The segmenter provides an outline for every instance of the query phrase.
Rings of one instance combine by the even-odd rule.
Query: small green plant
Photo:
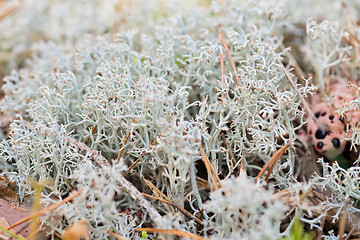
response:
[[[289,236],[279,239],[282,240],[314,240],[315,238],[314,234],[312,233],[306,232],[304,228],[304,224],[301,222],[299,218],[295,218],[293,221],[293,225]]]

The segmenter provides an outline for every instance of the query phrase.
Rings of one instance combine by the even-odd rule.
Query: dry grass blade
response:
[[[293,55],[288,51],[286,51],[285,54],[286,56],[289,60],[292,66],[293,66],[296,73],[299,78],[299,79],[303,79],[301,78],[307,75],[305,73],[302,69],[298,63]]]
[[[208,173],[214,186],[214,189],[217,190],[218,190],[218,187],[215,178],[214,180],[213,172],[219,183],[220,187],[222,187],[220,181],[220,180],[212,166],[202,146],[201,145],[199,149],[202,157],[202,159],[204,163]]]
[[[40,204],[41,194],[44,188],[45,184],[46,183],[38,183],[34,181],[31,185],[35,189],[35,193],[32,206],[32,210],[33,212],[37,212],[39,211],[41,206]],[[39,221],[38,217],[32,217],[30,221],[30,233],[36,233],[40,227]],[[33,240],[35,239],[35,235],[33,234],[31,234],[28,238],[29,240]]]
[[[0,235],[0,239],[6,239],[6,240],[14,238],[15,239],[21,240],[25,240],[26,239],[22,237],[13,233],[10,231],[9,231],[4,227],[0,225],[0,229],[1,233],[5,233],[4,232],[8,235],[12,237],[11,238],[5,237],[7,236]]]
[[[319,121],[318,120],[314,115],[311,110],[311,109],[306,100],[305,100],[300,92],[300,91],[295,83],[288,72],[285,68],[281,61],[278,58],[277,60],[278,64],[280,65],[284,72],[287,78],[298,95],[300,99],[303,104],[308,115],[317,125],[320,129],[328,131],[329,130],[329,126]]]
[[[73,186],[69,180],[67,179],[64,180],[68,183],[72,190],[77,191],[77,188]]]
[[[135,229],[135,231],[139,231],[140,232],[145,231],[151,233],[169,234],[179,236],[186,237],[197,240],[209,240],[205,238],[198,235],[197,235],[183,231],[174,229],[165,229],[147,228],[138,228],[140,229]]]
[[[241,86],[241,83],[237,72],[236,67],[230,53],[230,51],[226,42],[224,36],[222,32],[221,27],[218,27],[219,36],[220,40],[222,43],[225,49],[227,55],[229,59],[233,69],[238,85],[239,86]]]
[[[289,142],[279,149],[269,160],[264,166],[257,176],[255,180],[255,183],[262,177],[268,167],[275,162],[276,163],[284,153],[287,148],[292,144],[290,140]]]
[[[108,233],[114,237],[119,240],[128,240],[128,239],[113,232],[109,230],[107,230]]]
[[[159,197],[155,197],[145,193],[142,193],[142,195],[143,195],[150,198],[161,202],[164,203],[168,204],[174,207],[180,211],[182,213],[189,218],[193,220],[197,223],[203,226],[204,224],[203,222],[186,210],[177,204],[171,201],[166,200]]]
[[[246,171],[245,161],[242,157],[241,159],[240,162],[241,160],[240,170],[239,177],[242,173],[246,174],[244,175],[247,176]]]
[[[160,196],[165,199],[169,201],[171,201],[170,198],[161,191],[150,181],[146,179],[144,179],[145,182],[154,193],[155,195],[159,197]]]
[[[144,180],[147,185],[158,198],[159,198],[163,197],[161,198],[168,200],[166,201],[171,201],[171,199],[161,191],[150,181],[144,178]],[[174,209],[169,207],[168,205],[164,204],[164,207],[170,212],[174,212]]]

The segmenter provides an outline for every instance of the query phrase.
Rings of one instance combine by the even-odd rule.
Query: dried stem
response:
[[[222,185],[220,179],[216,173],[207,156],[201,145],[199,149],[202,157],[202,159],[204,163],[208,173],[214,186],[215,190],[219,189],[218,188],[217,184],[213,176],[214,174],[216,178],[220,187],[222,187]]]
[[[144,180],[147,185],[158,198],[162,198],[168,200],[166,201],[171,201],[171,199],[161,191],[150,181],[144,178],[143,180]],[[174,210],[172,207],[170,210],[170,207],[162,202],[163,203],[165,208],[170,212],[174,212]]]
[[[177,204],[172,201],[166,200],[159,197],[155,197],[151,195],[145,193],[141,193],[145,196],[161,202],[164,203],[168,204],[174,207],[180,211],[182,213],[189,218],[193,220],[197,223],[203,226],[204,224],[204,223],[189,212]]]
[[[327,131],[329,130],[329,126],[319,121],[318,120],[314,115],[311,110],[311,109],[305,99],[304,99],[297,86],[288,72],[285,68],[281,61],[278,58],[277,61],[283,70],[287,78],[298,95],[304,106],[307,112],[308,116],[317,124],[320,129]]]

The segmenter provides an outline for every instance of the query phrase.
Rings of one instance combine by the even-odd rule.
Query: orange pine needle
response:
[[[119,162],[122,155],[125,149],[127,143],[130,136],[131,132],[129,131],[126,137],[122,147],[118,154],[116,161],[117,164]],[[134,123],[137,123],[137,120],[134,120]]]
[[[274,167],[276,163],[284,153],[287,148],[291,145],[291,141],[289,141],[289,142],[279,149],[268,161],[264,166],[257,176],[255,180],[255,183],[262,177],[266,170],[270,165],[274,164]],[[273,166],[271,166],[271,171],[273,168]],[[269,171],[270,173],[270,170]]]
[[[159,197],[155,197],[151,195],[144,193],[142,193],[142,195],[163,203],[169,204],[169,205],[174,207],[180,211],[182,213],[189,218],[193,220],[197,223],[203,226],[204,224],[204,223],[192,214],[185,209],[180,206],[172,201],[166,200]]]
[[[218,190],[218,187],[211,170],[210,168],[211,164],[203,148],[200,145],[200,148],[199,148],[201,156],[206,168],[212,182],[214,186],[215,190]],[[217,176],[216,173],[215,175]]]
[[[92,136],[97,128],[97,125],[95,125],[91,133]],[[86,140],[84,141],[85,145],[87,141],[88,142],[90,140],[90,136],[88,136]]]
[[[221,27],[218,27],[219,35],[221,41],[225,49],[227,55],[229,59],[233,69],[238,85],[239,86],[241,86],[240,80],[237,72],[236,67],[232,58],[231,55],[230,51],[226,42],[224,36],[222,32]]]

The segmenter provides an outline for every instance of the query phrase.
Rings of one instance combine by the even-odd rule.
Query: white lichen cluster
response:
[[[312,4],[311,11],[306,11],[308,1],[201,1],[189,5],[175,1],[42,1],[38,3],[27,0],[19,3],[14,12],[0,20],[0,29],[9,28],[0,39],[2,67],[8,74],[3,89],[5,95],[0,108],[5,117],[18,117],[11,125],[10,134],[0,142],[0,171],[17,185],[20,200],[34,193],[29,180],[48,181],[44,189],[42,202],[47,205],[70,194],[73,185],[84,191],[80,196],[42,218],[44,224],[51,226],[51,236],[82,219],[88,220],[93,239],[108,239],[108,230],[133,239],[141,239],[134,229],[155,224],[147,213],[119,184],[119,177],[133,162],[140,161],[126,177],[141,192],[153,194],[144,180],[149,180],[173,202],[196,217],[202,216],[203,226],[179,212],[176,208],[156,201],[151,202],[163,217],[163,227],[174,228],[214,239],[276,239],[289,235],[291,226],[280,231],[280,226],[283,219],[294,211],[313,229],[320,228],[322,216],[311,213],[321,208],[342,210],[346,204],[349,213],[359,212],[354,203],[359,199],[359,167],[343,169],[336,164],[320,161],[323,171],[311,180],[308,185],[296,188],[300,179],[295,144],[290,147],[281,158],[270,176],[272,190],[265,190],[263,181],[257,184],[253,183],[257,174],[274,153],[286,143],[298,141],[296,132],[305,126],[306,112],[297,92],[290,85],[284,71],[292,72],[293,59],[299,59],[305,71],[314,70],[314,78],[298,78],[298,87],[303,97],[310,97],[319,88],[326,100],[326,88],[333,79],[358,78],[359,57],[353,36],[360,36],[360,28],[354,24],[350,31],[347,21],[335,21],[328,16],[337,15],[354,18],[360,7],[355,3],[348,3],[349,13],[345,13],[341,7],[326,0],[327,11],[317,3]],[[299,195],[312,187],[318,187],[332,191],[334,197],[329,197],[318,207],[298,200],[287,206],[272,192],[286,189]],[[86,152],[80,152],[69,143],[75,139],[102,154],[112,166],[107,173],[94,164]],[[223,187],[216,191],[209,175],[202,167],[204,161],[198,148],[203,148],[217,174],[223,181]],[[348,126],[354,149],[360,144],[359,126]],[[339,109],[339,113],[360,110],[357,99]],[[296,56],[286,43],[289,36],[293,37],[301,56]],[[333,233],[322,232],[324,239],[332,239]],[[245,167],[246,171],[239,178],[239,167]],[[54,214],[64,217],[54,221]],[[350,205],[345,201],[351,199]]]

